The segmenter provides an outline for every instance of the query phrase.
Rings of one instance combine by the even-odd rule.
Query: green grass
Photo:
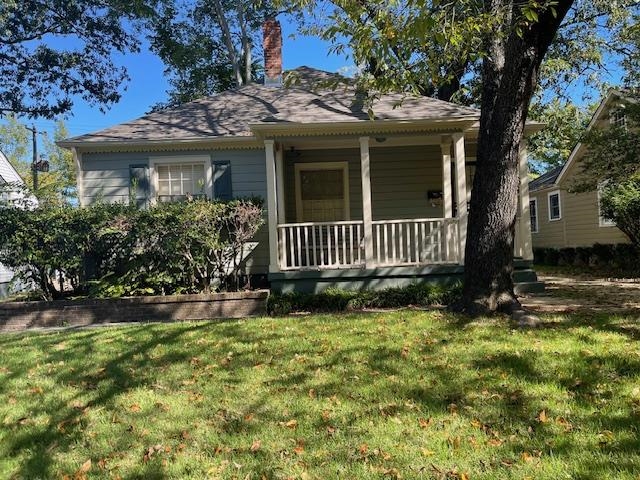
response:
[[[516,330],[502,320],[467,324],[439,312],[405,310],[391,313],[312,316],[211,323],[163,324],[40,334],[36,333],[0,336],[1,365],[0,374],[0,478],[119,478],[330,479],[334,478],[533,479],[637,479],[640,471],[640,327],[631,317],[593,316],[548,317],[540,330]]]

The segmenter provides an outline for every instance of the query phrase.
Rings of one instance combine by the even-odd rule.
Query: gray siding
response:
[[[443,217],[442,205],[434,205],[426,199],[428,190],[442,190],[442,167],[440,146],[380,147],[372,143],[370,151],[372,206],[373,220]],[[352,149],[303,150],[285,156],[285,200],[286,222],[296,222],[295,187],[295,164],[314,162],[348,162],[349,178],[350,218],[354,220],[362,220],[362,191],[361,184],[360,151],[356,148]]]

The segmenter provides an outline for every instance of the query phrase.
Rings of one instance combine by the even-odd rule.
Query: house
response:
[[[463,273],[469,191],[474,172],[479,110],[425,97],[416,98],[399,94],[381,95],[373,104],[374,119],[350,80],[304,66],[289,73],[296,81],[291,84],[283,83],[280,28],[276,21],[266,21],[265,26],[265,84],[253,84],[159,112],[97,132],[65,140],[58,145],[72,150],[78,170],[78,193],[82,206],[100,199],[111,201],[135,201],[138,205],[174,200],[195,194],[217,199],[257,196],[264,198],[268,216],[266,226],[256,235],[256,247],[246,259],[246,272],[253,275],[268,274],[272,289],[318,291],[335,284],[347,288],[373,288],[411,283],[419,279],[450,281]],[[516,246],[521,289],[539,286],[530,265],[532,260],[526,154],[522,149],[520,165],[521,184]],[[540,127],[532,122],[525,127],[528,134]],[[327,87],[327,82],[342,80],[336,89]]]
[[[30,196],[25,196],[25,192],[21,189],[25,185],[24,181],[16,170],[9,161],[2,151],[0,151],[0,207],[15,205],[19,207],[37,204],[37,200]],[[10,293],[11,287],[11,282],[14,276],[14,272],[0,264],[0,298],[4,298]]]
[[[629,243],[628,237],[609,220],[601,216],[599,204],[599,194],[598,190],[582,193],[570,193],[571,187],[581,169],[581,160],[588,151],[585,145],[578,143],[563,166],[558,167],[530,182],[529,196],[533,248],[551,247],[555,248],[591,246],[596,243],[603,244]],[[604,128],[613,123],[624,122],[624,115],[620,108],[625,96],[620,91],[612,90],[601,103],[595,112],[587,128]]]

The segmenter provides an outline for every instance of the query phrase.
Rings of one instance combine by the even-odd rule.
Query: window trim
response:
[[[609,113],[609,121],[610,125],[621,128],[625,130],[627,129],[626,114],[623,107],[619,106],[612,109]]]
[[[602,188],[606,185],[607,181],[606,180],[598,183],[596,192],[597,196],[598,223],[599,227],[602,228],[617,227],[614,221],[606,219],[602,216],[600,202]]]
[[[561,199],[560,190],[556,190],[548,192],[547,196],[548,204],[548,217],[550,222],[557,221],[562,219],[562,203]],[[559,210],[557,218],[552,218],[551,198],[554,194],[558,196],[558,210]]]
[[[301,181],[301,172],[311,170],[342,170],[343,174],[343,199],[344,217],[345,221],[350,221],[350,203],[349,180],[349,164],[346,160],[342,162],[303,162],[294,164],[295,180],[296,215],[296,222],[302,222],[303,214],[302,202]]]
[[[159,186],[158,181],[158,172],[156,166],[163,165],[188,165],[203,164],[205,175],[205,193],[208,198],[213,198],[213,169],[210,155],[175,155],[173,156],[158,156],[149,158],[150,194],[150,203],[157,203],[158,199]]]
[[[533,224],[531,224],[531,233],[538,233],[539,231],[539,213],[537,197],[530,197],[529,200],[529,213],[531,218],[531,203],[532,201],[535,205],[535,213],[536,211],[535,220],[535,229]]]

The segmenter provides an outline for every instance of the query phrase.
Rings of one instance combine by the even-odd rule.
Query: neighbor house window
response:
[[[538,233],[538,221],[537,202],[537,198],[531,198],[529,202],[530,219],[531,227],[531,233]]]
[[[624,109],[618,108],[610,112],[610,121],[611,125],[625,129],[626,129],[626,117]]]
[[[192,198],[205,197],[206,187],[206,176],[204,163],[196,164],[169,164],[156,166],[157,176],[157,193],[159,201],[177,201]]]
[[[548,197],[549,220],[552,221],[561,219],[561,210],[560,191],[549,192]]]
[[[606,185],[606,181],[599,183],[597,189],[597,201],[598,205],[599,225],[601,227],[611,227],[615,226],[615,221],[605,218],[602,214],[600,205],[601,197],[603,190]]]

